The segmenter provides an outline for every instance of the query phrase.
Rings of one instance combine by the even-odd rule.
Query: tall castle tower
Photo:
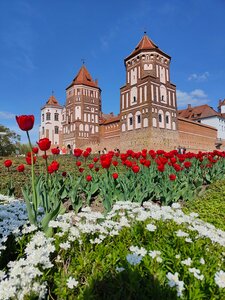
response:
[[[77,147],[81,147],[89,143],[98,143],[99,139],[99,119],[102,113],[101,110],[101,90],[98,86],[97,81],[93,81],[90,74],[83,64],[78,73],[71,83],[66,89],[66,102],[65,106],[63,110],[62,120],[63,132],[63,144],[68,148],[73,149]]]
[[[52,95],[41,109],[41,124],[39,128],[39,138],[43,138],[46,137],[50,139],[51,141],[52,147],[60,146],[59,147],[61,148],[62,144],[62,110],[63,108],[59,103],[56,98]]]
[[[176,112],[177,108],[176,99],[176,86],[170,82],[170,63],[171,57],[158,48],[145,33],[144,36],[134,50],[124,61],[126,69],[126,84],[121,88],[120,97],[120,107],[121,137],[128,132],[134,132],[142,128],[162,129],[170,131],[177,131],[177,117]],[[147,140],[152,137],[146,136]]]

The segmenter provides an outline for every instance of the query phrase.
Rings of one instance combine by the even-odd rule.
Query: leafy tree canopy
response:
[[[18,145],[20,141],[20,135],[19,135],[13,131],[12,131],[8,128],[0,124],[0,156],[8,156],[16,152],[17,151],[19,146]]]

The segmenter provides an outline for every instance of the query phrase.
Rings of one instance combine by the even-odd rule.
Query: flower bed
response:
[[[179,204],[173,204],[172,207],[155,205],[151,202],[144,202],[143,207],[139,203],[123,202],[117,202],[106,216],[98,212],[92,212],[90,208],[85,208],[78,214],[72,212],[59,215],[56,221],[52,221],[48,224],[54,231],[53,237],[48,238],[40,231],[26,224],[22,227],[19,219],[26,219],[25,212],[20,215],[15,215],[10,223],[18,223],[19,228],[10,228],[16,238],[0,254],[6,258],[10,248],[14,243],[15,249],[19,250],[17,260],[9,262],[7,267],[0,272],[0,299],[30,299],[51,297],[55,299],[135,299],[138,294],[139,299],[174,299],[178,298],[187,299],[223,299],[225,294],[225,252],[225,232],[199,219],[196,213],[185,214],[181,209]],[[1,222],[12,217],[11,211],[13,211],[17,202],[12,201],[1,207],[2,214],[0,218]],[[3,240],[2,245],[7,243],[4,235],[11,237],[8,232],[1,231]]]

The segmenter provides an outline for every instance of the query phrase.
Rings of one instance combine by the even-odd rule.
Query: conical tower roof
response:
[[[161,50],[158,47],[147,35],[146,32],[138,44],[130,55],[126,58],[125,57],[125,61],[130,58],[141,52],[152,50],[154,50],[165,55],[169,58],[171,58]]]
[[[79,71],[75,78],[74,78],[72,82],[67,88],[67,89],[74,85],[84,85],[98,88],[98,85],[96,81],[93,81],[91,76],[87,69],[83,64]]]

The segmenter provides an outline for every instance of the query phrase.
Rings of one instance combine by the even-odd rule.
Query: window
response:
[[[161,96],[161,101],[164,101],[164,95]]]
[[[42,135],[44,135],[44,127],[42,127]]]
[[[137,123],[140,124],[141,122],[141,116],[139,114],[137,117]]]
[[[49,112],[47,113],[46,114],[46,120],[51,120],[51,113]]]
[[[59,132],[59,127],[57,126],[55,126],[55,134],[58,134]]]
[[[160,124],[162,121],[162,116],[163,115],[159,114],[159,120]]]
[[[169,117],[170,116],[166,115],[166,123],[169,124]]]
[[[134,95],[133,100],[133,102],[136,102],[136,97]]]
[[[44,114],[42,114],[42,122],[44,122]]]
[[[129,119],[129,124],[130,126],[133,125],[133,118],[131,116]]]
[[[57,121],[59,120],[59,115],[60,114],[56,113],[54,115],[54,120]]]

